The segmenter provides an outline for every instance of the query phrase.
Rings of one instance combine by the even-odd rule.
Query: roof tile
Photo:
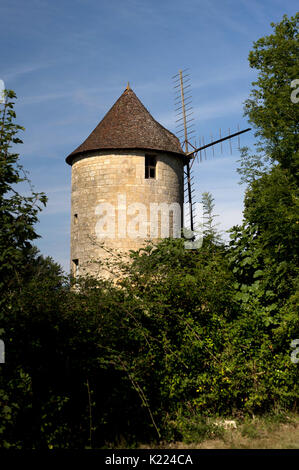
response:
[[[165,128],[154,119],[135,94],[128,86],[127,88],[97,126],[82,144],[78,147],[66,158],[66,162],[71,164],[74,156],[90,151],[96,150],[115,149],[136,149],[155,150],[169,152],[185,156],[178,139],[175,135]]]

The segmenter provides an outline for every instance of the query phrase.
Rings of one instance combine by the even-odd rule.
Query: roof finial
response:
[[[127,84],[126,90],[130,90],[131,88],[130,87],[129,80]]]

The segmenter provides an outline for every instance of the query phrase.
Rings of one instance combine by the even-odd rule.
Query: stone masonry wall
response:
[[[129,237],[126,229],[119,220],[118,213],[118,202],[125,199],[126,205],[141,203],[145,205],[147,213],[146,238],[150,238],[150,203],[178,203],[183,209],[183,162],[181,158],[171,154],[157,152],[135,151],[123,150],[125,151],[105,151],[91,152],[75,159],[72,165],[71,235],[71,267],[73,274],[76,268],[73,259],[78,264],[77,273],[82,274],[87,271],[93,275],[96,271],[96,267],[91,265],[89,261],[107,257],[106,251],[100,246],[103,241],[106,247],[112,248],[124,253],[131,249],[139,249],[144,242],[144,237],[135,238]],[[96,228],[100,218],[97,207],[104,203],[110,203],[115,209],[115,233],[99,237]],[[145,155],[156,155],[156,179],[145,179]],[[133,214],[126,216],[127,225],[132,222]],[[108,206],[109,215],[113,215]],[[161,237],[160,231],[157,236]]]

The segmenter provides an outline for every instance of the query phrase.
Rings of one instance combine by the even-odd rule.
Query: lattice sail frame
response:
[[[191,144],[190,137],[195,133],[194,124],[193,112],[191,89],[191,81],[190,74],[185,72],[190,69],[179,70],[178,74],[172,76],[175,93],[175,111],[179,117],[176,121],[177,135],[188,159],[184,173],[184,202],[186,193],[188,201],[189,214],[188,215],[190,222],[190,230],[194,235],[194,201],[193,192],[194,194],[192,168],[196,158],[198,162],[198,153],[200,157],[200,163],[203,159],[202,151],[204,151],[205,160],[207,159],[206,152],[207,148],[212,147],[214,157],[214,146],[221,143],[221,153],[223,153],[222,141],[229,140],[230,152],[232,154],[231,138],[238,136],[238,148],[240,148],[240,135],[252,129],[248,128],[240,131],[238,126],[238,132],[231,134],[229,127],[228,131],[228,135],[222,138],[220,127],[219,131],[219,139],[213,142],[213,134],[210,134],[211,142],[207,144],[204,143],[204,136],[199,141],[199,147],[196,148],[196,141],[195,145]],[[192,147],[193,151],[189,151],[189,147]]]

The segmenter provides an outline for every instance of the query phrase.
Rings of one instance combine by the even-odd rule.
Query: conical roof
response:
[[[156,121],[147,110],[130,87],[127,88],[97,126],[82,144],[78,147],[66,158],[66,162],[71,164],[74,156],[87,152],[95,150],[115,149],[139,149],[163,151],[178,154],[187,159],[176,136]]]

